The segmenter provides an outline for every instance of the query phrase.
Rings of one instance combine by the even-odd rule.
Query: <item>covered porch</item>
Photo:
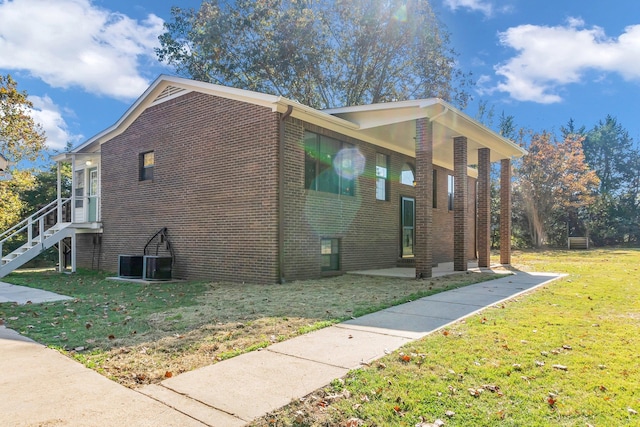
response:
[[[509,265],[511,260],[511,159],[525,155],[526,151],[511,141],[490,130],[439,98],[333,109],[325,112],[358,125],[359,134],[375,144],[416,158],[414,176],[415,198],[414,257],[415,262],[414,277],[419,278],[433,277],[438,271],[434,270],[433,187],[433,166],[436,165],[452,171],[453,245],[453,271],[467,271],[471,244],[476,246],[478,268],[490,267],[491,191],[490,172],[492,163],[500,162],[500,264]],[[467,182],[468,176],[477,179],[476,195],[476,237],[471,238],[467,221],[470,198]]]
[[[61,167],[62,163],[70,163],[72,172],[71,179],[71,196],[70,223],[81,225],[85,223],[88,228],[100,228],[101,216],[101,197],[100,190],[101,186],[100,177],[100,152],[96,153],[64,153],[54,157],[58,167],[58,176],[57,189],[58,199],[61,199],[62,186]]]

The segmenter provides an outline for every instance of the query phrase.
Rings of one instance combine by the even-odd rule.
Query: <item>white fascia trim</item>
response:
[[[470,127],[475,131],[490,138],[496,139],[503,144],[509,147],[509,152],[505,152],[498,149],[494,146],[488,148],[494,149],[507,157],[520,157],[529,153],[517,144],[488,128],[469,116],[465,113],[459,110],[443,100],[438,101],[449,110],[455,114],[456,118],[461,119]],[[435,122],[441,122],[437,118]]]
[[[278,96],[268,95],[256,92],[222,86],[209,83],[201,82],[179,77],[164,75],[160,75],[138,99],[130,106],[116,123],[91,138],[72,150],[72,153],[80,152],[90,146],[102,143],[120,134],[147,108],[155,103],[156,99],[167,86],[175,86],[185,89],[185,91],[163,99],[159,103],[181,96],[194,91],[241,101],[270,108],[274,113],[277,109],[277,104],[282,98]]]

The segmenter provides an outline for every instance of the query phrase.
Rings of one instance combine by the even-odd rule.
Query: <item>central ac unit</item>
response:
[[[170,256],[159,256],[145,255],[143,258],[143,280],[170,280],[172,277],[172,266],[173,258]]]
[[[119,255],[118,268],[118,277],[127,278],[142,278],[143,274],[143,255]]]

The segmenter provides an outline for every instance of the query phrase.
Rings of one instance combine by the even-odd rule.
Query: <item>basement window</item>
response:
[[[339,256],[339,239],[335,238],[322,238],[321,241],[321,255],[322,259],[321,264],[321,271],[337,271],[340,269]]]

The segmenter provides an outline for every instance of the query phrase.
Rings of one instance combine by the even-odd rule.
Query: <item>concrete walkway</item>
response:
[[[23,286],[15,285],[3,282],[0,282],[0,303],[13,302],[17,303],[21,305],[29,303],[34,303],[32,304],[54,301],[64,300],[73,298],[52,292]]]
[[[348,371],[382,357],[387,353],[486,307],[516,296],[557,279],[561,275],[519,272],[501,278],[434,295],[368,315],[270,346],[264,350],[249,353],[165,380],[160,385],[150,385],[134,391],[121,386],[54,351],[29,341],[11,330],[0,329],[0,423],[17,426],[46,425],[110,426],[114,425],[143,426],[149,425],[220,426],[242,426],[259,417],[328,384],[334,379],[346,375]]]

